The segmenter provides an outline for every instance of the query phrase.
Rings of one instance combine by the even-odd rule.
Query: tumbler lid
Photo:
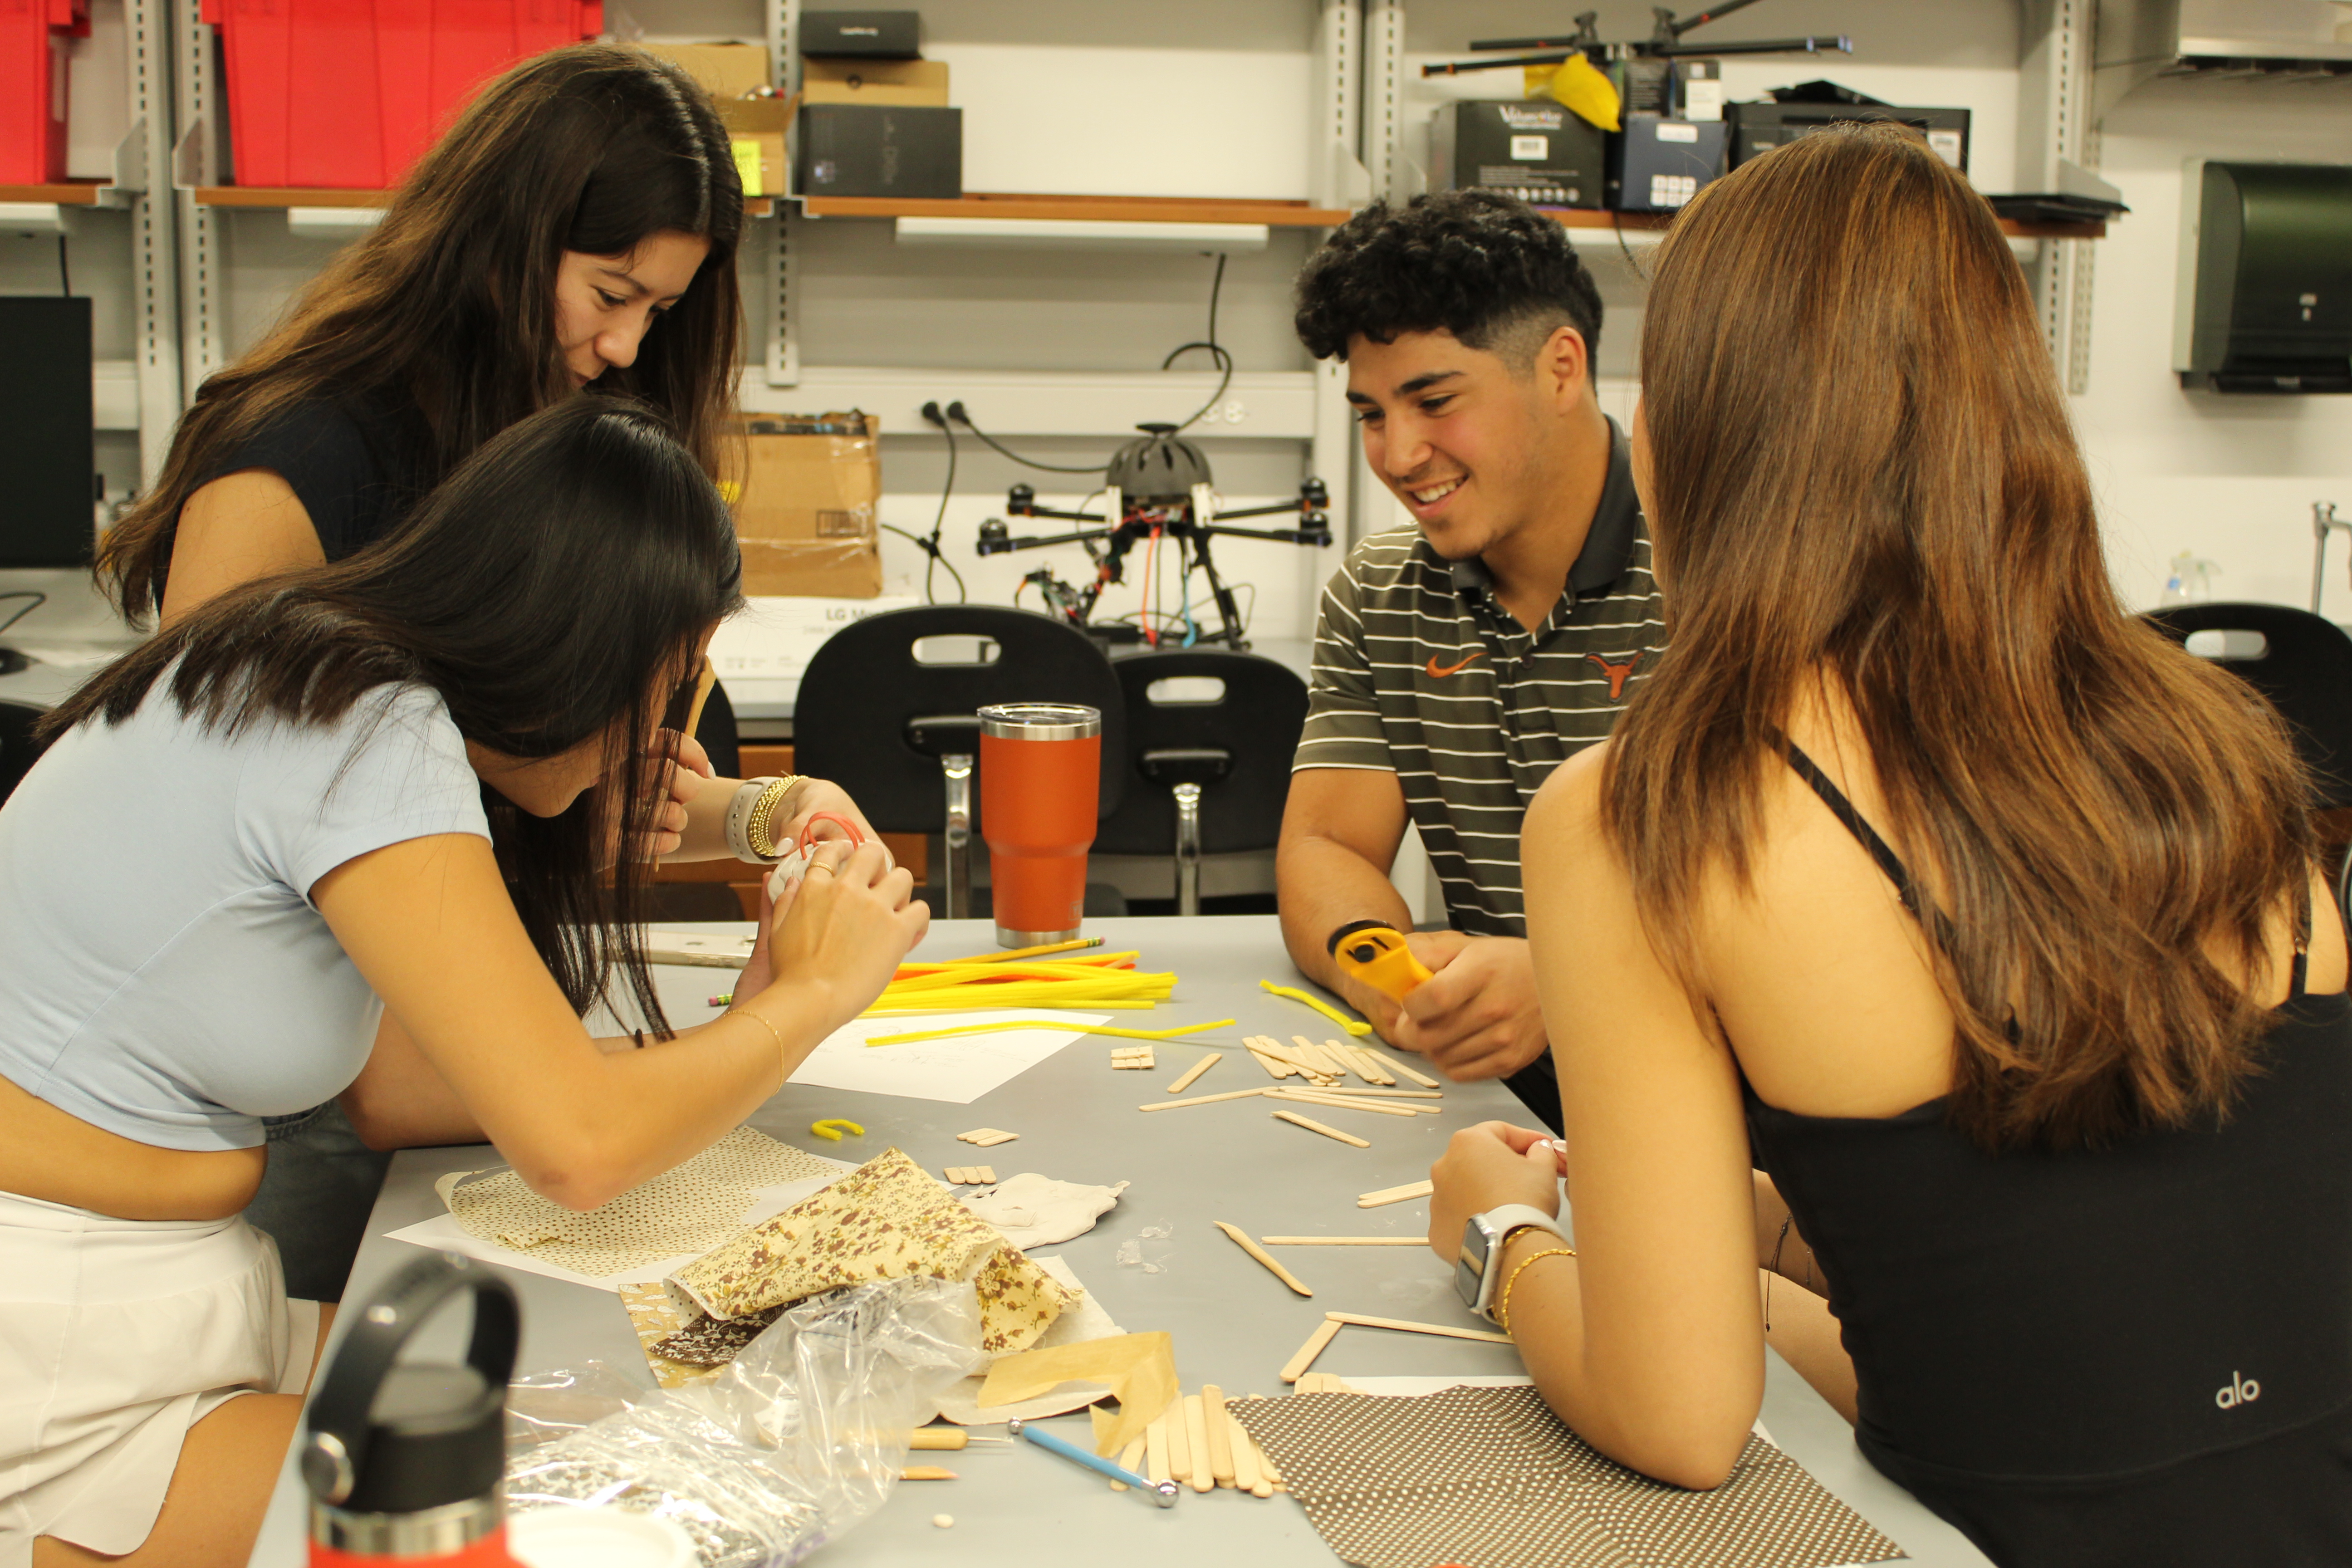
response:
[[[983,736],[1003,739],[1043,741],[1096,738],[1101,733],[1101,711],[1091,706],[1039,702],[998,704],[982,707],[977,710]]]

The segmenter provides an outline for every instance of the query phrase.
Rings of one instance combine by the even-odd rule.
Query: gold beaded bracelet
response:
[[[762,859],[772,861],[781,858],[786,850],[775,841],[774,833],[783,801],[789,793],[802,779],[802,775],[787,774],[774,780],[761,793],[753,805],[746,825],[745,837],[753,853]]]
[[[1523,1258],[1507,1278],[1497,1295],[1496,1306],[1496,1321],[1507,1335],[1510,1332],[1508,1321],[1508,1303],[1511,1290],[1519,1277],[1535,1261],[1553,1256],[1563,1256],[1574,1258],[1577,1255],[1572,1247],[1564,1247],[1540,1250]]]

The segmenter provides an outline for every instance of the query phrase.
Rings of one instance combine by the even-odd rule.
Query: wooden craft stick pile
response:
[[[1156,1062],[1153,1047],[1147,1046],[1115,1047],[1110,1054],[1110,1064],[1115,1070],[1156,1070]]]
[[[1174,1480],[1202,1494],[1222,1487],[1264,1500],[1288,1489],[1278,1468],[1231,1414],[1229,1398],[1213,1384],[1182,1397],[1147,1427],[1145,1436],[1124,1452],[1121,1462],[1154,1481]],[[1111,1482],[1112,1489],[1126,1489],[1124,1483]]]
[[[961,1185],[984,1185],[995,1184],[998,1179],[992,1166],[945,1167],[943,1173],[949,1184]]]
[[[1019,1137],[1018,1133],[990,1128],[980,1128],[956,1135],[958,1140],[979,1147],[987,1148],[1015,1140]]]

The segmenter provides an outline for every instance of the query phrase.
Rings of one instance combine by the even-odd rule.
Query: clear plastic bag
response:
[[[644,1390],[604,1364],[518,1380],[509,1392],[509,1456],[505,1494],[509,1510],[611,1505],[669,1520],[694,1537],[704,1568],[787,1568],[879,1509],[898,1479],[914,1426],[929,1419],[942,1393],[985,1364],[977,1305],[969,1283],[907,1278],[857,1287],[803,1301],[760,1335],[712,1382],[676,1391]]]

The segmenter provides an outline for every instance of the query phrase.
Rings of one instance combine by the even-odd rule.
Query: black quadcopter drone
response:
[[[1050,611],[1098,640],[1158,642],[1160,634],[1148,624],[1090,623],[1093,608],[1107,587],[1123,582],[1124,558],[1139,543],[1168,538],[1179,553],[1180,582],[1196,569],[1204,575],[1219,620],[1185,639],[1246,649],[1243,616],[1211,557],[1210,539],[1218,535],[1318,547],[1332,543],[1327,488],[1319,479],[1303,480],[1296,501],[1225,510],[1217,506],[1208,463],[1197,445],[1177,437],[1178,426],[1154,422],[1137,426],[1144,435],[1121,447],[1105,469],[1102,515],[1040,507],[1027,483],[1011,487],[1005,510],[1013,515],[1102,525],[1048,536],[1013,536],[1003,518],[982,522],[977,551],[982,556],[1069,543],[1082,544],[1097,566],[1093,579],[1082,585],[1064,582],[1048,565],[1026,575],[1023,584],[1037,586]],[[1251,529],[1228,526],[1225,520],[1297,513],[1301,525],[1293,529]]]
[[[1597,65],[1626,60],[1664,60],[1679,55],[1721,56],[1781,53],[1853,52],[1852,38],[1813,37],[1705,45],[1682,43],[1683,34],[1754,4],[1757,0],[1724,0],[1696,15],[1682,19],[1667,7],[1653,6],[1654,30],[1650,39],[1631,43],[1604,43],[1598,34],[1598,11],[1587,11],[1575,16],[1575,30],[1569,35],[1471,42],[1470,51],[1508,57],[1430,64],[1422,68],[1424,78],[1507,68],[1561,64],[1573,53],[1583,53]]]

